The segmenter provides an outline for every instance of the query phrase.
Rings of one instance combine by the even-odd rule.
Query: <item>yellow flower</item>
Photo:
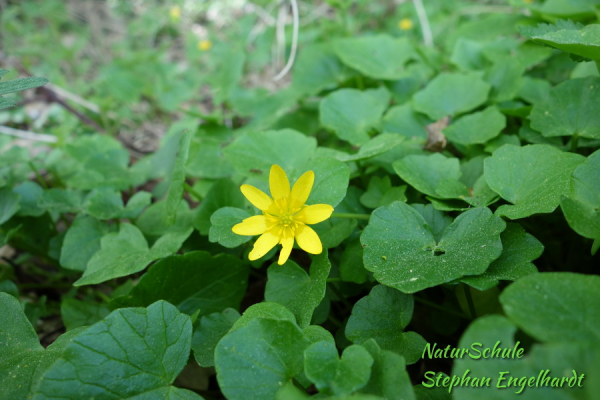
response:
[[[212,47],[212,43],[210,40],[206,39],[198,42],[198,49],[202,51],[206,51],[210,49]]]
[[[234,233],[247,236],[260,235],[249,255],[249,260],[255,260],[262,257],[278,244],[282,244],[282,249],[279,256],[278,265],[284,264],[289,257],[295,240],[304,251],[313,254],[320,254],[322,250],[322,244],[318,235],[308,224],[316,224],[329,218],[333,211],[333,206],[325,204],[307,205],[305,204],[310,194],[314,181],[314,175],[313,171],[306,172],[296,181],[291,190],[289,181],[283,169],[277,165],[273,165],[270,170],[269,183],[272,198],[260,190],[250,185],[245,184],[241,186],[241,190],[247,200],[264,213],[246,219],[231,228]]]
[[[413,24],[412,20],[408,18],[404,18],[398,22],[398,25],[399,29],[407,31],[413,28]]]
[[[181,16],[181,8],[178,6],[172,6],[169,12],[170,16],[173,20],[179,20]]]

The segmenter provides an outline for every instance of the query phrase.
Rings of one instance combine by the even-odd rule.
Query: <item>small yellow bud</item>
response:
[[[413,27],[413,23],[411,19],[406,18],[399,20],[398,25],[399,29],[406,31],[412,29]]]
[[[174,20],[179,20],[181,16],[181,8],[178,6],[172,6],[169,12],[170,17]]]
[[[212,47],[212,43],[210,40],[207,39],[199,41],[197,46],[199,50],[203,51],[207,51],[208,50]]]

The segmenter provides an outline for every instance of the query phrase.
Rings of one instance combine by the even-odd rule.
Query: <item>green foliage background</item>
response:
[[[0,69],[0,227],[0,399],[168,399],[293,400],[311,397],[333,399],[597,399],[600,392],[600,281],[598,277],[600,230],[600,3],[596,0],[423,1],[430,28],[425,26],[416,1],[300,1],[299,50],[290,74],[274,82],[293,49],[289,8],[274,1],[26,1],[0,1],[3,51]],[[313,257],[296,248],[286,264],[277,266],[275,249],[258,261],[247,261],[254,238],[232,234],[231,226],[258,212],[239,192],[244,182],[268,191],[268,170],[278,163],[293,181],[309,169],[317,176],[308,204],[326,203],[336,207],[332,218],[314,226],[326,250]],[[496,377],[501,370],[516,376],[533,376],[547,368],[557,377],[570,376],[573,369],[586,374],[584,388],[513,388],[426,388],[425,372]],[[510,348],[518,340],[527,354],[518,360],[422,359],[425,343],[467,347],[475,341],[491,347],[498,341]],[[430,29],[434,43],[423,41]]]

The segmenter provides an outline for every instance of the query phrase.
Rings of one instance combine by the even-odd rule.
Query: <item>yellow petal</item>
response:
[[[290,193],[290,184],[286,174],[280,166],[276,165],[272,165],[270,172],[269,179],[270,190],[272,197],[276,200],[281,198],[285,198],[289,197]]]
[[[322,245],[319,237],[313,229],[306,225],[302,225],[296,230],[295,237],[299,246],[305,251],[312,254],[320,254],[322,251]]]
[[[239,235],[251,236],[256,235],[263,234],[267,229],[266,219],[264,215],[257,215],[245,219],[240,223],[233,226],[232,231]]]
[[[288,259],[292,250],[294,242],[294,238],[295,237],[291,236],[289,237],[285,237],[281,239],[281,243],[283,247],[281,251],[279,256],[278,263],[279,265],[283,265]]]
[[[254,245],[253,249],[249,254],[249,260],[256,260],[262,257],[271,250],[274,246],[278,244],[280,240],[280,235],[276,234],[276,230],[269,230],[262,234],[256,241]]]
[[[296,219],[306,224],[315,224],[323,221],[329,218],[334,210],[331,205],[323,204],[317,204],[304,207],[302,210],[295,215],[295,219]]]
[[[253,186],[247,184],[243,184],[240,188],[244,196],[256,207],[260,210],[263,211],[269,208],[273,201],[269,196],[260,190]]]
[[[296,201],[302,204],[305,204],[311,192],[314,181],[314,171],[307,171],[296,181],[292,189],[291,194],[291,198]]]

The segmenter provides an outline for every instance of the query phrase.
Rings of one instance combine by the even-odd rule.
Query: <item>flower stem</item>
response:
[[[183,185],[185,190],[191,195],[195,197],[197,201],[201,201],[202,200],[202,196],[188,184],[184,182],[184,184]]]
[[[578,133],[574,133],[571,139],[571,152],[575,152],[577,149],[579,137]]]
[[[470,318],[464,314],[444,307],[437,304],[429,301],[417,296],[413,295],[414,300],[423,304],[439,310],[459,317],[465,319],[469,320]]]
[[[463,287],[471,316],[473,320],[474,319],[478,317],[477,316],[474,304],[471,293],[470,288],[467,284],[463,284]]]
[[[333,218],[345,218],[356,219],[369,220],[370,216],[370,214],[365,214],[345,213],[334,213],[330,216]]]

